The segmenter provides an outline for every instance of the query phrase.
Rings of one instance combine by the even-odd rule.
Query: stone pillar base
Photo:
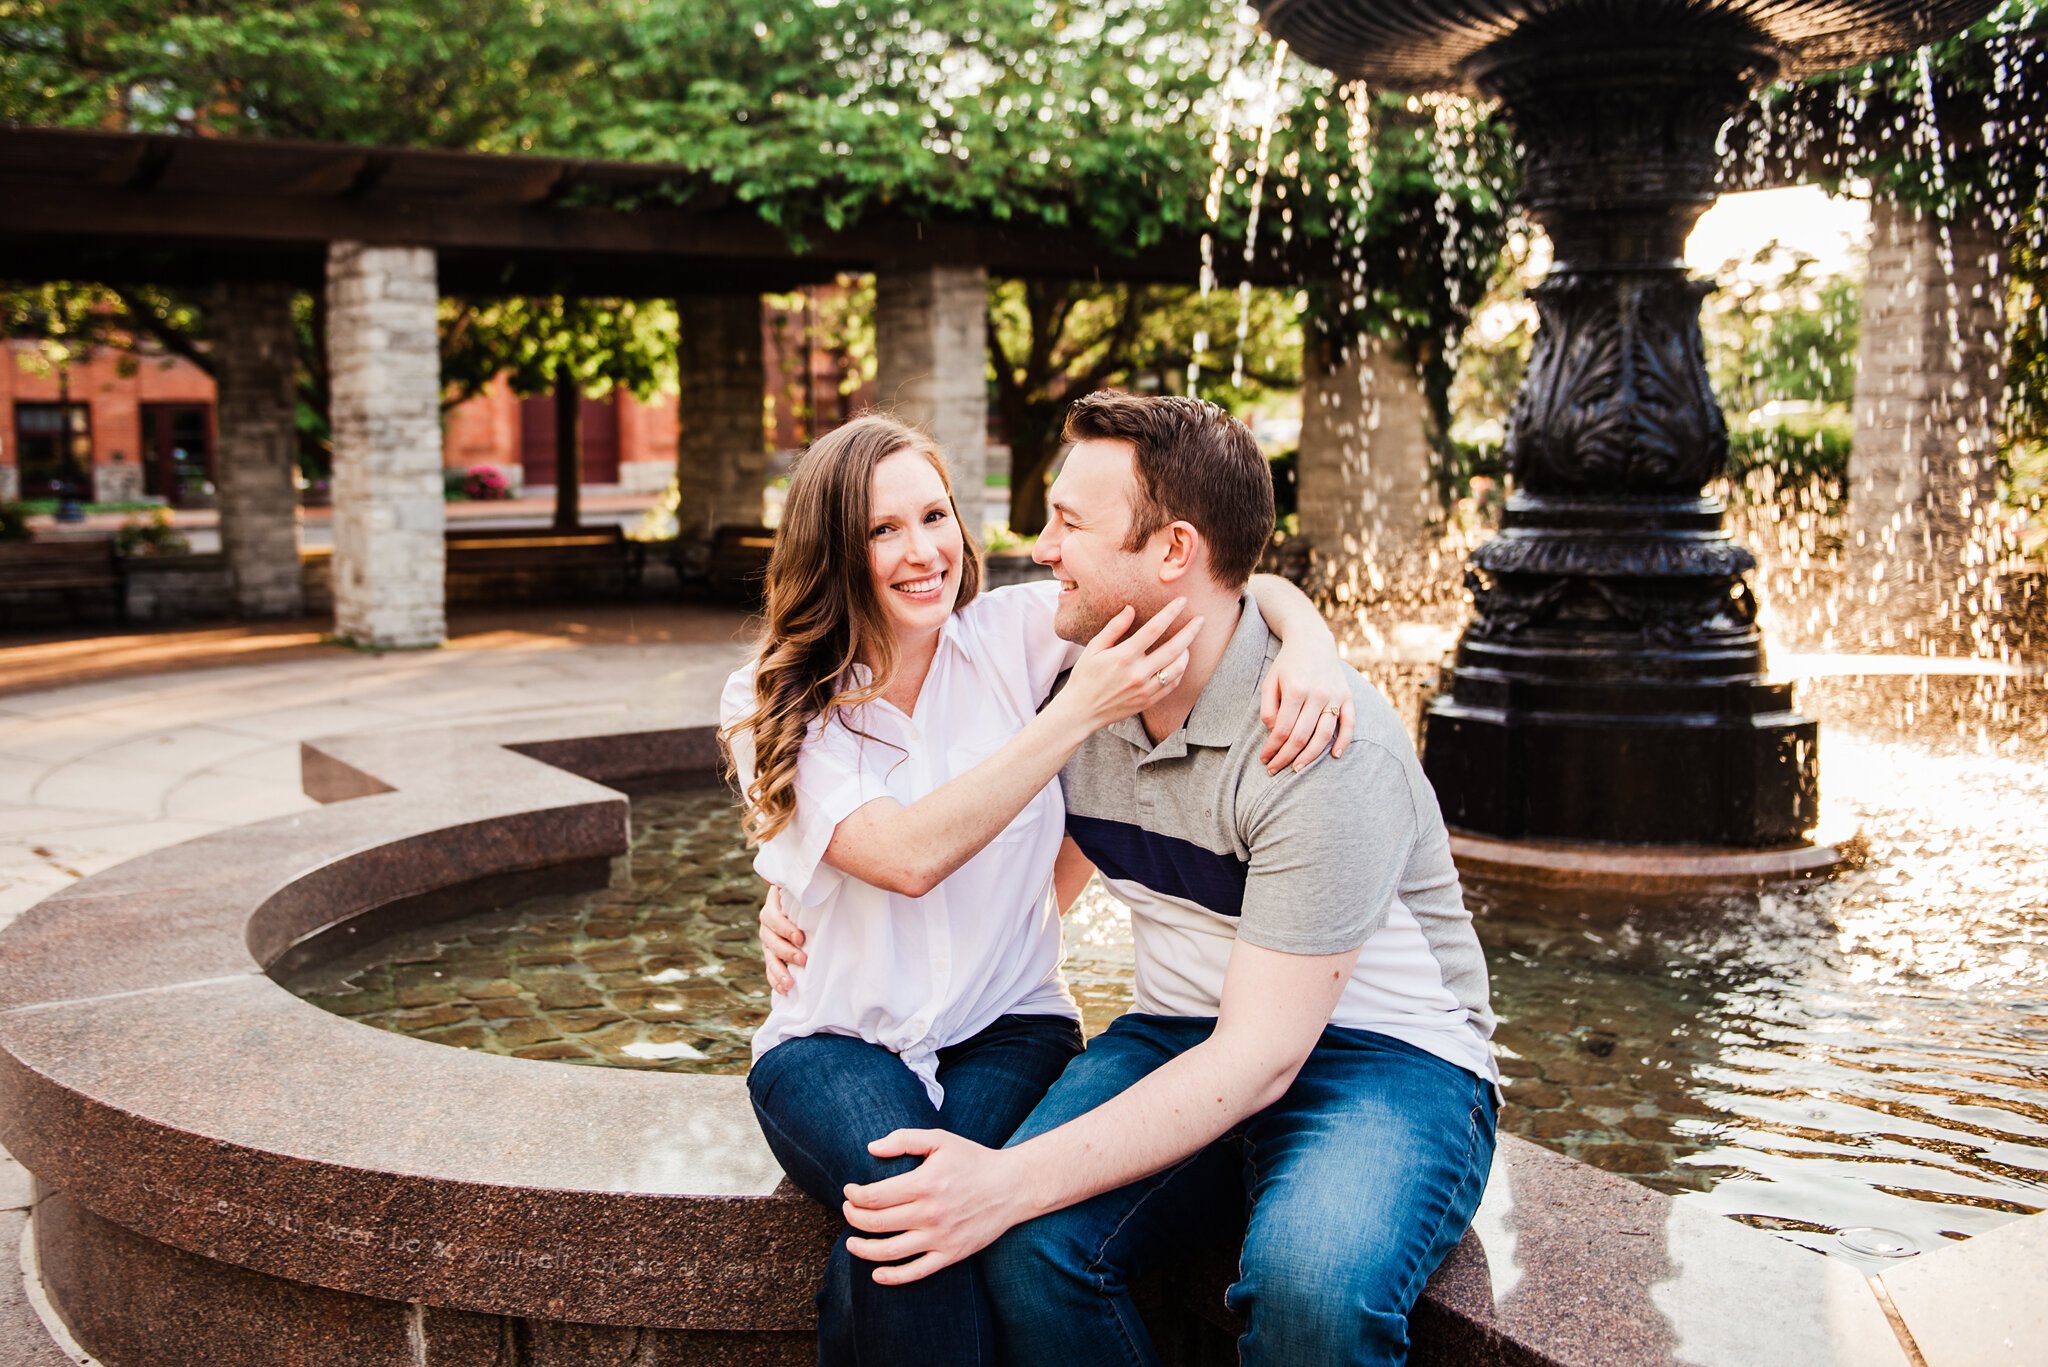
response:
[[[437,645],[445,638],[445,515],[440,431],[436,267],[431,249],[331,243],[328,272],[329,355],[334,459],[334,589],[336,634],[360,645],[383,648]]]
[[[92,500],[98,504],[140,501],[143,496],[143,473],[140,465],[125,461],[120,463],[97,464],[92,471]]]
[[[1424,549],[1429,525],[1438,512],[1427,404],[1413,367],[1393,354],[1390,344],[1376,338],[1362,338],[1332,355],[1328,342],[1312,342],[1305,357],[1298,472],[1299,532],[1313,544],[1323,576],[1358,589],[1408,577]]]
[[[969,532],[979,539],[985,515],[986,498],[988,398],[986,323],[987,271],[980,267],[915,266],[878,270],[876,280],[877,403],[881,409],[933,435],[948,463],[956,499]]]
[[[237,282],[218,286],[207,301],[217,388],[218,438],[215,457],[215,482],[220,510],[222,547],[232,578],[236,610],[244,617],[297,616],[304,607],[296,518],[297,442],[295,376],[296,353],[291,288],[287,285]]]
[[[680,333],[678,351],[680,390],[677,443],[678,535],[683,539],[706,540],[721,526],[757,526],[763,521],[766,452],[761,304],[758,294],[688,295],[677,299]]]
[[[1916,653],[1932,639],[1967,647],[1984,625],[1981,612],[1992,562],[2002,553],[1993,527],[2005,283],[1991,268],[2004,252],[2003,236],[1982,222],[1945,225],[1894,200],[1873,202],[1872,244],[1863,295],[1847,513],[1846,580],[1839,604],[1846,639]]]

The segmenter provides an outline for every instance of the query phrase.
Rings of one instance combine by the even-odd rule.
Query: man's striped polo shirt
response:
[[[1322,955],[1363,948],[1331,1023],[1387,1034],[1497,1082],[1485,961],[1462,896],[1440,810],[1405,729],[1379,691],[1352,672],[1358,735],[1342,759],[1323,758],[1302,773],[1267,774],[1258,756],[1268,731],[1259,718],[1259,685],[1279,646],[1249,596],[1222,658],[1184,726],[1154,746],[1137,716],[1108,727],[1086,742],[1063,770],[1068,832],[1132,912],[1136,955],[1136,1011],[1164,1015],[1215,1016],[1231,949],[1238,939],[1285,954]]]

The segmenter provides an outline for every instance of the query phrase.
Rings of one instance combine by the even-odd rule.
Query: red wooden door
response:
[[[614,484],[619,479],[619,447],[616,396],[600,399],[583,398],[580,416],[582,443],[581,481],[585,484]],[[555,412],[552,395],[523,399],[520,406],[522,475],[526,485],[553,485],[556,480]]]
[[[619,480],[619,427],[615,394],[603,400],[584,399],[581,413],[582,465],[582,482],[587,485],[616,484]]]

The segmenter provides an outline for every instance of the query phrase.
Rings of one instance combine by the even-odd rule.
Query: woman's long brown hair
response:
[[[871,493],[874,468],[886,457],[907,450],[923,455],[938,472],[962,528],[963,550],[955,611],[977,596],[981,578],[980,552],[971,530],[960,515],[943,459],[932,439],[897,419],[867,413],[812,443],[794,471],[766,578],[767,629],[754,678],[754,708],[720,731],[730,759],[734,737],[744,734],[753,741],[753,775],[745,794],[745,828],[756,844],[772,839],[794,817],[796,764],[811,720],[834,709],[859,706],[885,693],[898,668],[896,640],[876,591],[871,564]],[[851,668],[865,664],[871,674],[867,684],[855,687]]]

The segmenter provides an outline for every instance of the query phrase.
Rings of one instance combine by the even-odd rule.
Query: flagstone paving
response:
[[[677,725],[712,724],[722,680],[747,656],[748,617],[721,609],[625,606],[471,614],[451,621],[451,643],[442,650],[367,654],[321,643],[321,623],[141,633],[78,639],[0,638],[0,927],[60,888],[139,854],[209,832],[312,807],[300,789],[299,742],[344,733],[648,713]],[[0,1216],[14,1217],[30,1200],[27,1172],[0,1151]],[[38,689],[36,678],[86,679]]]
[[[171,672],[108,678],[37,690],[0,692],[0,926],[51,892],[137,854],[219,829],[307,808],[312,803],[299,791],[299,741],[324,735],[568,716],[591,717],[647,709],[686,725],[712,722],[721,681],[745,656],[746,617],[719,609],[641,608],[476,618],[442,650],[374,655],[304,642],[304,633],[210,631],[118,637],[110,668],[154,654]],[[47,666],[54,655],[75,671],[93,668],[93,652],[82,642],[0,643],[0,690],[17,671]],[[266,663],[238,663],[247,641],[290,641],[285,657]]]

